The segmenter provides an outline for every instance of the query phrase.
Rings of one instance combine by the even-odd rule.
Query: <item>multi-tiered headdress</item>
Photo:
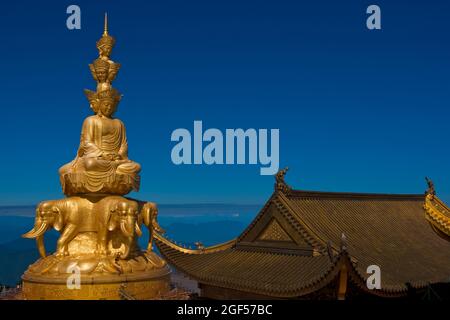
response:
[[[93,91],[86,89],[84,90],[92,109],[97,113],[97,106],[99,101],[103,99],[111,99],[117,103],[121,100],[121,94],[110,85],[117,75],[121,65],[112,61],[110,57],[111,52],[116,40],[108,34],[108,25],[107,14],[105,14],[104,31],[101,38],[97,42],[97,48],[99,51],[99,57],[90,64],[89,65],[90,70],[94,79],[97,83],[97,90]]]

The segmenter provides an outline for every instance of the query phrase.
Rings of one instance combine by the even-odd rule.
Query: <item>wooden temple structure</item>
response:
[[[425,194],[402,195],[323,192],[294,190],[283,181],[286,169],[277,173],[274,192],[259,213],[241,235],[229,242],[210,247],[187,248],[173,242],[159,233],[155,233],[155,242],[162,256],[175,268],[199,283],[200,298],[217,299],[342,299],[417,298],[438,287],[448,289],[450,285],[450,209],[436,196],[432,182],[428,180],[429,188]],[[366,268],[373,265],[378,266],[381,272],[381,288],[369,289],[366,281],[371,275]]]

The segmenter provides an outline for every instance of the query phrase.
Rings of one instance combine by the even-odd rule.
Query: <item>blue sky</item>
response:
[[[41,200],[62,197],[57,169],[75,157],[82,121],[92,113],[83,94],[83,88],[95,89],[88,66],[97,56],[95,41],[101,36],[104,11],[109,12],[110,32],[117,40],[112,58],[123,65],[114,84],[124,95],[117,116],[126,124],[129,143],[129,156],[143,166],[141,192],[132,196],[164,203],[224,202],[229,203],[262,203],[273,191],[273,177],[259,175],[259,166],[175,166],[171,161],[171,132],[179,127],[193,130],[193,120],[202,120],[204,128],[280,128],[280,164],[291,168],[286,180],[295,188],[334,191],[399,193],[422,193],[426,187],[424,176],[431,176],[441,197],[450,203],[449,93],[450,49],[448,16],[450,12],[450,3],[443,1],[233,1],[97,1],[46,2],[26,1],[3,3],[0,23],[1,52],[1,119],[0,134],[2,138],[0,204],[33,204]],[[371,4],[380,5],[382,12],[382,31],[369,31],[366,27],[366,8]],[[67,30],[66,25],[66,7],[77,3],[81,8],[81,30]]]

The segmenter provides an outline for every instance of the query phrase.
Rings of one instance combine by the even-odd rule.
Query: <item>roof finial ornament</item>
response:
[[[276,191],[287,192],[291,191],[292,188],[288,185],[286,183],[284,179],[284,178],[289,168],[287,167],[283,169],[278,171],[275,175],[275,181],[276,179],[275,188]]]
[[[427,195],[431,195],[429,196],[434,197],[436,194],[435,187],[433,181],[427,177],[425,177],[425,179],[428,185],[428,188],[426,192],[424,193]]]
[[[201,241],[198,241],[194,243],[196,245],[197,249],[197,250],[201,250],[205,249],[205,247]]]

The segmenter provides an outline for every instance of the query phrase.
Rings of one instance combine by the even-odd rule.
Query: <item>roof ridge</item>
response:
[[[211,246],[194,249],[188,248],[178,244],[166,238],[162,235],[156,232],[155,232],[154,236],[156,240],[157,240],[171,248],[180,252],[187,254],[205,254],[219,252],[233,247],[236,243],[236,239],[229,240],[229,241]]]
[[[424,200],[426,194],[400,194],[378,193],[368,193],[346,192],[336,192],[326,191],[304,190],[291,190],[285,194],[288,197],[305,196],[322,197],[339,198],[337,197],[354,198],[372,198],[389,199],[420,200]]]

